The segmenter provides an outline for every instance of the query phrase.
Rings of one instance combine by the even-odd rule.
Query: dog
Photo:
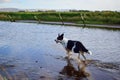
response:
[[[77,53],[78,53],[78,59],[80,59],[80,53],[82,55],[85,60],[86,60],[86,56],[85,58],[84,53],[88,53],[88,54],[92,55],[92,52],[89,50],[85,48],[85,47],[80,41],[70,40],[64,37],[64,34],[60,34],[62,35],[58,34],[58,36],[55,40],[56,43],[58,43],[62,44],[65,49],[67,53],[67,57],[70,58],[70,54],[71,56],[70,52]]]

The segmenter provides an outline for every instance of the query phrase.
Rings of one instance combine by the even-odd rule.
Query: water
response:
[[[65,51],[62,46],[55,43],[54,39],[57,37],[58,33],[65,33],[65,37],[66,37],[69,39],[78,40],[82,42],[87,48],[93,52],[93,55],[87,55],[85,56],[89,59],[98,60],[106,62],[120,62],[120,31],[107,30],[103,29],[94,29],[77,27],[68,26],[52,25],[39,24],[31,23],[18,23],[4,22],[0,22],[0,64],[11,64],[15,65],[15,68],[10,71],[8,72],[10,72],[12,76],[19,75],[20,78],[21,76],[21,74],[25,74],[23,77],[28,74],[30,75],[26,77],[28,77],[32,76],[33,79],[38,79],[38,76],[35,75],[37,75],[42,76],[48,74],[44,71],[48,71],[46,72],[51,73],[55,71],[59,71],[61,69],[55,66],[56,65],[60,67],[62,62],[59,60],[55,60],[56,58],[60,58],[62,56],[66,56]],[[59,61],[59,65],[57,62]],[[39,70],[43,69],[42,70],[42,71]],[[47,75],[49,76],[51,74]]]

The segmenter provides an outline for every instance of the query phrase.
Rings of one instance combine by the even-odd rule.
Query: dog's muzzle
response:
[[[59,41],[55,39],[55,42],[58,43]]]

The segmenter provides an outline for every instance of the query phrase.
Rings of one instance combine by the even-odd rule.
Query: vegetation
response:
[[[13,21],[18,20],[32,20],[47,21],[54,21],[61,22],[61,20],[59,16],[63,17],[62,18],[62,21],[67,22],[73,22],[79,24],[83,23],[83,22],[84,21],[84,23],[88,24],[120,24],[120,12],[112,11],[93,11],[95,12],[91,11],[82,11],[74,12],[76,11],[66,12],[58,12],[52,11],[54,12],[50,11],[52,12],[48,11],[50,12],[0,12],[0,20],[6,20],[4,21],[9,20]],[[84,20],[83,19],[84,17]]]

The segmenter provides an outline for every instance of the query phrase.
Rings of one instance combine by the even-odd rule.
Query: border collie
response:
[[[57,39],[55,39],[55,42],[58,43],[62,44],[65,49],[67,52],[68,58],[70,58],[70,54],[71,56],[70,52],[77,53],[78,53],[78,59],[80,59],[80,53],[82,55],[85,60],[86,60],[86,57],[84,56],[84,52],[90,54],[91,56],[92,52],[85,48],[83,44],[79,41],[70,40],[64,37],[64,34],[62,34],[60,35],[59,33]]]

